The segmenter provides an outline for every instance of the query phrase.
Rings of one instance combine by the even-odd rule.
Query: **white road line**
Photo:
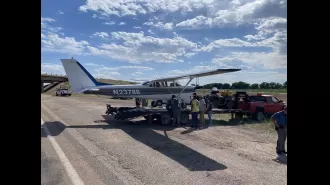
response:
[[[61,148],[56,141],[51,135],[46,125],[43,125],[44,122],[41,118],[41,126],[42,124],[45,132],[46,132],[47,136],[56,152],[66,171],[73,185],[84,185],[84,183],[81,179],[76,171],[70,162]]]

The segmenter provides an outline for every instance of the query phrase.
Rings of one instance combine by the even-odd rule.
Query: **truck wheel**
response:
[[[226,108],[228,109],[232,109],[234,105],[234,102],[232,100],[228,100],[226,103]]]
[[[189,122],[189,114],[185,112],[181,112],[180,119],[180,123],[185,125],[186,124]]]
[[[56,96],[58,96],[58,93],[56,93]]]
[[[170,114],[168,113],[163,113],[165,114],[161,114],[160,117],[160,121],[161,125],[166,126],[171,124],[172,119]]]
[[[265,117],[263,112],[257,112],[256,117],[257,121],[260,122],[264,121],[265,119]]]
[[[152,101],[151,104],[152,107],[157,107],[157,105],[155,101]]]
[[[156,106],[157,106],[161,107],[163,104],[164,103],[160,100],[157,100],[156,102]]]

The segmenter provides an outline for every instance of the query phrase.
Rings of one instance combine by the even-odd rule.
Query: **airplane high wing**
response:
[[[214,70],[203,72],[198,73],[190,74],[185,75],[161,78],[154,80],[150,81],[153,82],[158,82],[175,81],[181,79],[185,79],[189,78],[189,80],[184,87],[177,96],[178,97],[180,97],[181,93],[185,90],[191,81],[195,78],[208,76],[227,73],[239,71],[242,69],[217,69],[215,70]]]
[[[172,81],[173,81],[181,79],[187,79],[187,78],[191,79],[195,78],[208,76],[227,73],[239,71],[242,69],[215,69],[217,70],[212,70],[204,72],[183,75],[170,77],[161,78],[153,80],[150,81],[155,82]]]

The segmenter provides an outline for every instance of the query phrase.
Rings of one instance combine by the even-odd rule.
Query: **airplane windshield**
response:
[[[147,86],[148,86],[150,82],[148,81],[143,83],[142,84],[142,85]]]

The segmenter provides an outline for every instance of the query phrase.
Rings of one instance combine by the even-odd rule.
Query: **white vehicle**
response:
[[[196,90],[197,87],[187,85],[195,78],[213,75],[228,73],[233,72],[240,71],[240,69],[217,69],[209,71],[192,74],[183,75],[158,79],[147,81],[141,84],[135,85],[118,85],[108,84],[97,82],[93,76],[76,60],[72,58],[73,59],[61,59],[62,64],[64,68],[73,92],[80,93],[105,95],[115,97],[128,98],[136,98],[149,99],[153,100],[152,105],[154,107],[163,105],[163,100],[167,100],[171,98],[173,94],[177,95],[177,98],[183,101],[184,103],[189,104],[191,99],[190,98]],[[181,79],[190,79],[184,86],[180,85],[178,81]]]
[[[60,88],[56,90],[56,96],[71,96],[71,92],[66,88]]]

